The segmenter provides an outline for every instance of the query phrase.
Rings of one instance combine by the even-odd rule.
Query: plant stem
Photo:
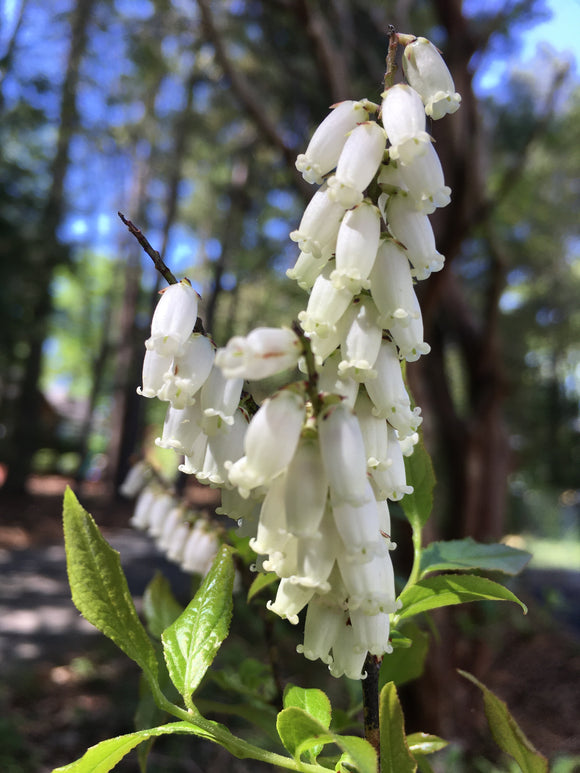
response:
[[[169,284],[176,284],[178,281],[164,262],[159,252],[154,249],[142,232],[133,222],[129,220],[120,212],[117,213],[123,223],[126,225],[129,231],[137,240],[144,250],[152,258],[155,267]]]
[[[292,322],[292,330],[298,337],[301,343],[307,371],[307,381],[306,383],[308,396],[312,404],[314,415],[317,416],[322,407],[322,402],[318,390],[318,372],[316,368],[314,357],[309,340],[305,335],[297,320]]]
[[[377,751],[378,767],[380,771],[380,735],[379,712],[379,692],[378,688],[379,680],[379,674],[382,658],[368,653],[365,662],[364,668],[366,672],[366,677],[362,682],[364,714],[364,726],[365,738],[373,747]]]

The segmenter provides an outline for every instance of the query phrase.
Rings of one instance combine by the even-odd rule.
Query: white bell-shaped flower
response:
[[[313,196],[305,210],[300,223],[298,229],[290,233],[290,238],[298,243],[301,251],[312,253],[313,257],[327,259],[334,251],[340,222],[344,214],[346,207],[330,198],[329,191],[325,183]]]
[[[303,329],[306,333],[316,333],[321,337],[327,337],[350,305],[353,293],[346,288],[338,289],[332,283],[330,276],[334,268],[334,261],[329,261],[314,283],[306,309],[297,314]]]
[[[307,182],[320,184],[324,175],[335,167],[349,132],[359,124],[368,120],[368,113],[363,104],[359,102],[349,100],[341,102],[333,106],[332,112],[323,120],[314,133],[304,154],[298,156],[296,162],[296,168],[300,171]]]
[[[360,296],[354,305],[357,311],[341,343],[341,354],[342,358],[338,370],[340,377],[350,376],[357,381],[364,381],[377,375],[373,367],[379,352],[383,332],[379,313],[372,299],[367,296]]]
[[[172,510],[176,503],[171,495],[163,493],[157,496],[152,504],[149,518],[148,531],[152,537],[158,537],[162,531],[164,522],[168,514]]]
[[[338,555],[357,565],[369,562],[383,552],[383,540],[381,536],[377,506],[370,482],[367,481],[368,499],[364,502],[357,505],[338,501],[332,503],[332,514],[336,528],[342,540],[343,546]]]
[[[132,498],[141,492],[152,478],[152,470],[150,465],[144,460],[140,460],[130,468],[125,479],[119,488],[119,493],[126,498]]]
[[[359,609],[366,614],[376,614],[380,612],[390,613],[396,611],[397,607],[396,601],[393,569],[389,551],[385,543],[381,541],[382,549],[370,561],[362,564],[350,561],[346,554],[339,555],[336,560],[345,586],[348,592],[348,601],[349,609]]]
[[[239,522],[245,519],[257,522],[262,502],[262,499],[246,498],[242,498],[237,489],[233,488],[220,487],[221,493],[221,504],[216,509],[216,514],[227,516],[241,525]]]
[[[388,499],[392,501],[399,501],[404,496],[413,492],[413,487],[407,485],[404,459],[398,438],[394,429],[388,426],[388,451],[390,464],[384,467],[371,469],[370,474],[377,498],[381,500]]]
[[[186,543],[190,533],[191,527],[189,523],[183,520],[176,528],[173,533],[169,546],[167,549],[167,558],[172,561],[179,563],[183,555]]]
[[[326,260],[320,257],[316,258],[312,253],[304,252],[300,252],[295,264],[292,268],[287,269],[286,274],[287,277],[297,282],[298,286],[305,291],[309,291],[317,278],[326,264]]]
[[[403,379],[399,357],[395,345],[388,341],[383,341],[375,365],[378,377],[365,383],[368,394],[375,406],[375,415],[382,418],[386,418],[390,424],[398,430],[403,437],[416,431],[422,420],[419,407],[412,410],[409,397]]]
[[[358,505],[368,501],[369,495],[366,472],[366,456],[363,439],[357,417],[345,402],[331,405],[322,411],[318,418],[318,427],[321,455],[330,487],[331,501],[335,504],[341,502]]]
[[[152,507],[158,495],[153,488],[145,487],[141,492],[137,499],[133,516],[130,520],[131,527],[141,530],[146,530],[149,526]]]
[[[366,675],[362,672],[367,652],[361,652],[357,645],[357,641],[351,624],[344,625],[338,637],[335,639],[332,650],[332,655],[333,659],[329,666],[330,673],[336,677],[346,676],[346,678],[360,680]]]
[[[137,388],[137,393],[148,398],[158,397],[161,399],[168,399],[163,397],[163,391],[165,384],[165,377],[171,370],[173,362],[173,357],[159,354],[156,350],[147,349],[144,358],[142,372],[142,380],[143,386]]]
[[[175,356],[190,337],[197,318],[198,302],[199,296],[186,278],[179,283],[173,284],[163,290],[159,301],[154,312],[151,324],[151,336],[145,343],[146,347],[155,351],[162,356]]]
[[[197,520],[192,528],[185,544],[180,563],[184,570],[190,572],[206,576],[217,553],[219,546],[215,531],[211,529],[208,525],[201,520]]]
[[[169,405],[163,427],[162,436],[155,439],[155,444],[161,448],[174,449],[177,453],[189,456],[193,453],[193,446],[201,431],[201,406],[198,400],[195,404],[179,409]]]
[[[252,550],[259,554],[270,555],[280,550],[285,543],[289,534],[287,527],[287,523],[285,507],[285,496],[286,474],[282,473],[271,482],[261,507],[256,537],[251,539],[249,544]]]
[[[363,193],[374,177],[383,158],[386,142],[386,137],[382,128],[375,122],[364,122],[351,131],[346,141],[339,158],[335,175],[329,178],[327,183],[330,198],[347,209],[357,205],[363,200]]]
[[[244,443],[245,455],[231,466],[229,472],[230,482],[239,489],[242,496],[259,486],[267,484],[277,475],[288,466],[296,450],[305,414],[304,397],[291,390],[287,389],[278,392],[271,397],[266,399],[258,411],[252,418],[246,433]]]
[[[357,311],[355,304],[351,302],[350,305],[340,318],[336,324],[326,331],[326,335],[322,336],[315,332],[309,332],[308,337],[310,341],[312,351],[315,356],[317,364],[321,366],[331,354],[339,347],[347,332]],[[333,391],[330,388],[322,391]]]
[[[244,450],[243,444],[248,425],[248,420],[245,412],[238,408],[234,416],[234,423],[227,426],[225,430],[208,437],[206,453],[201,471],[196,476],[198,481],[219,486],[229,485],[228,470],[231,465],[243,456]]]
[[[234,414],[239,404],[243,383],[243,378],[228,378],[223,374],[221,369],[214,365],[201,390],[200,396],[202,412],[202,429],[208,435],[215,434],[234,422]]]
[[[375,259],[379,243],[380,233],[380,214],[378,208],[366,200],[359,205],[345,213],[339,229],[336,246],[336,256],[335,269],[331,275],[331,280],[338,289],[347,288],[353,294],[359,293],[362,288],[368,288],[368,277]]]
[[[410,163],[416,156],[425,152],[427,144],[431,142],[431,138],[425,130],[426,121],[424,107],[419,94],[408,85],[399,83],[384,91],[381,112],[383,125],[390,143],[389,152],[389,157],[394,160],[399,160],[403,164]]]
[[[355,641],[355,650],[366,653],[367,651],[371,654],[379,657],[386,653],[391,653],[393,649],[389,642],[390,624],[390,618],[388,613],[382,612],[372,615],[366,614],[359,609],[350,611],[350,619]]]
[[[388,446],[388,433],[386,419],[377,417],[373,412],[374,406],[365,389],[360,388],[355,405],[355,412],[358,418],[363,438],[367,459],[367,469],[378,467],[384,468],[389,465]]]
[[[416,311],[416,315],[403,322],[396,319],[392,320],[388,327],[389,331],[394,342],[399,349],[399,355],[401,359],[405,359],[409,362],[417,361],[421,356],[429,353],[431,349],[430,345],[423,341],[423,323],[420,308],[417,301]]]
[[[381,315],[381,320],[384,327],[389,328],[393,320],[397,320],[401,324],[407,324],[420,313],[414,288],[411,267],[406,255],[406,251],[391,239],[387,238],[381,241],[376,260],[370,275],[370,288],[373,299]]]
[[[445,185],[441,163],[433,144],[428,143],[424,153],[414,158],[409,164],[401,165],[398,173],[404,188],[415,203],[416,209],[424,214],[431,214],[436,208],[448,206],[450,199],[451,189]]]
[[[211,371],[215,356],[215,348],[208,337],[194,332],[182,346],[180,351],[174,358],[172,367],[164,376],[165,383],[160,395],[160,399],[167,400],[176,408],[183,408],[194,403],[196,395],[207,379]]]
[[[253,330],[245,337],[240,336],[232,337],[225,348],[219,350],[216,357],[216,364],[222,371],[227,378],[239,378],[253,380],[266,378],[296,365],[301,352],[301,344],[295,333],[285,328],[273,328],[261,327]]]
[[[313,587],[320,593],[327,593],[331,587],[328,579],[335,563],[336,556],[340,549],[340,541],[328,507],[320,527],[320,532],[315,536],[297,538],[294,580],[304,587]]]
[[[410,205],[404,194],[390,197],[386,209],[389,231],[393,237],[404,245],[407,251],[407,256],[414,269],[414,274],[417,279],[425,279],[433,272],[441,270],[444,264],[444,256],[437,251],[432,227],[427,216],[413,209]]]
[[[314,595],[315,591],[313,588],[308,588],[292,582],[290,578],[284,578],[280,582],[274,603],[268,600],[266,607],[283,619],[287,619],[291,624],[296,625],[299,620],[298,615]]]
[[[304,629],[304,643],[297,646],[296,650],[310,660],[319,659],[327,665],[333,661],[330,651],[336,640],[341,636],[346,624],[347,618],[342,608],[334,604],[329,604],[324,597],[317,594],[309,602],[306,614]]]
[[[424,103],[427,115],[436,120],[447,114],[454,113],[460,106],[461,97],[455,90],[453,79],[441,55],[433,44],[425,38],[420,37],[405,47],[403,58],[403,68],[405,76],[410,84],[420,95]]]
[[[182,508],[176,505],[170,512],[164,522],[162,531],[157,540],[157,546],[161,551],[166,552],[169,548],[171,544],[175,530],[179,527],[182,522]]]
[[[178,466],[179,470],[187,474],[197,475],[202,470],[207,450],[208,437],[204,432],[200,432],[193,444],[191,454],[185,455],[184,463]]]
[[[396,548],[396,544],[391,539],[392,532],[391,531],[391,521],[388,501],[385,499],[379,499],[377,503],[379,518],[379,522],[381,534],[389,550],[393,550]]]
[[[300,439],[295,453],[287,469],[285,495],[285,508],[287,519],[287,530],[295,536],[303,538],[314,537],[319,533],[319,527],[325,511],[328,495],[328,482],[321,456],[318,439],[303,435]]]
[[[335,351],[325,360],[319,372],[319,377],[318,384],[319,392],[338,395],[344,398],[344,402],[347,407],[353,409],[359,389],[360,383],[351,376],[347,374],[343,376],[339,373],[339,368],[342,358],[339,351]]]

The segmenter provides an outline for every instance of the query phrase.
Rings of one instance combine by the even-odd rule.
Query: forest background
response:
[[[430,538],[496,540],[506,533],[525,536],[543,564],[578,568],[580,528],[580,248],[578,218],[580,207],[580,93],[574,51],[563,51],[557,35],[522,61],[522,45],[530,31],[548,20],[554,9],[541,0],[503,2],[328,0],[12,0],[3,4],[0,33],[0,259],[0,515],[10,517],[30,489],[31,476],[59,474],[81,483],[99,481],[112,500],[133,456],[151,445],[163,417],[163,408],[136,396],[150,316],[161,284],[150,262],[116,216],[119,209],[144,231],[177,276],[187,275],[203,298],[201,315],[218,345],[256,326],[287,321],[305,304],[303,294],[283,274],[295,261],[298,249],[288,239],[311,192],[294,170],[294,160],[331,104],[351,97],[378,100],[388,26],[429,37],[443,51],[463,100],[461,110],[433,130],[453,201],[433,218],[439,250],[447,257],[446,267],[420,290],[430,355],[408,368],[409,382],[425,417],[425,436],[439,478]],[[554,5],[573,30],[579,3],[568,0]],[[156,457],[167,472],[174,459],[170,454]]]

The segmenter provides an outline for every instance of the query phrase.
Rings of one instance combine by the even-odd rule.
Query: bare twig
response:
[[[379,672],[382,658],[376,656],[369,653],[366,658],[364,668],[366,672],[366,678],[362,680],[363,701],[364,709],[364,723],[365,739],[376,749],[378,760],[378,768],[380,771],[380,735],[379,712],[379,693],[378,689],[379,679]]]
[[[145,251],[153,261],[156,268],[169,284],[176,284],[177,280],[164,262],[159,253],[154,249],[141,231],[133,222],[129,220],[120,212],[117,213],[123,223],[126,225],[130,233],[134,236]]]

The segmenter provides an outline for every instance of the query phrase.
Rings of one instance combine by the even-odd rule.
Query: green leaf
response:
[[[359,773],[377,773],[377,759],[376,752],[366,740],[352,736],[343,736],[332,732],[322,723],[297,706],[291,706],[284,709],[278,714],[277,723],[278,732],[284,746],[298,762],[302,755],[312,750],[330,743],[334,743],[344,752],[348,755],[348,759],[356,768]]]
[[[432,463],[430,456],[425,448],[422,437],[415,447],[412,455],[404,458],[407,482],[414,487],[413,493],[405,495],[400,502],[402,508],[414,531],[419,531],[426,523],[431,513],[433,504],[433,491],[436,481]]]
[[[154,647],[138,617],[119,559],[119,553],[111,548],[101,535],[93,519],[81,506],[71,489],[67,488],[64,498],[63,517],[68,576],[74,604],[85,618],[96,627],[141,667],[150,683],[156,684],[158,677],[158,665]]]
[[[413,623],[407,623],[403,630],[409,638],[404,640],[409,642],[410,647],[393,648],[393,652],[384,656],[381,665],[379,680],[379,688],[391,681],[397,686],[418,678],[423,672],[424,664],[429,646],[429,635]]]
[[[483,692],[485,714],[494,740],[503,751],[514,758],[524,773],[548,773],[548,762],[544,756],[538,752],[526,736],[510,713],[506,703],[499,698],[472,675],[462,670],[457,670],[461,675],[475,684]]]
[[[481,600],[496,600],[511,601],[520,605],[526,614],[527,608],[513,593],[503,586],[489,579],[473,575],[443,575],[423,579],[417,583],[404,589],[400,596],[403,607],[397,614],[399,619],[405,619],[426,611],[440,607]]]
[[[275,572],[270,572],[268,573],[259,573],[252,583],[248,592],[247,599],[248,602],[261,591],[271,585],[279,579]]]
[[[330,701],[326,694],[321,690],[314,688],[305,689],[294,685],[287,685],[284,692],[283,701],[284,708],[288,708],[292,706],[299,707],[316,719],[327,728],[330,726],[331,716],[331,706]]]
[[[165,629],[171,625],[183,611],[183,606],[174,598],[169,581],[159,572],[157,572],[145,590],[143,597],[143,611],[150,633],[155,637],[159,639]]]
[[[381,773],[415,773],[417,766],[407,744],[405,736],[404,718],[394,682],[390,682],[382,688],[379,698]]]
[[[52,773],[107,773],[134,748],[144,741],[156,736],[171,734],[190,734],[212,739],[210,734],[200,728],[186,722],[177,722],[146,730],[142,730],[129,734],[108,739],[96,745],[89,748],[81,758],[65,766],[54,769]]]
[[[437,736],[426,733],[416,732],[418,733],[409,734],[406,740],[411,753],[424,755],[434,753],[444,748],[448,745],[447,741]]]
[[[429,572],[454,570],[461,571],[477,569],[488,571],[497,571],[512,575],[518,574],[532,558],[530,553],[500,543],[490,544],[477,543],[471,537],[466,539],[431,543],[422,551],[420,572],[422,577]]]
[[[229,546],[223,545],[218,553],[210,571],[187,608],[173,624],[163,632],[162,639],[165,657],[171,678],[189,708],[192,708],[191,697],[214,658],[228,632],[232,613],[232,596],[234,575],[233,550]]]

